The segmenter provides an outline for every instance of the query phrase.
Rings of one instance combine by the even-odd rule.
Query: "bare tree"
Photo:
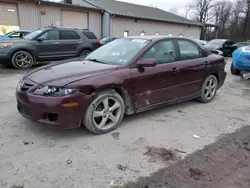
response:
[[[179,13],[177,9],[176,8],[172,8],[168,10],[168,12],[178,15]]]
[[[217,0],[193,0],[193,2],[191,4],[191,8],[193,9],[196,16],[197,21],[201,22],[202,23],[206,23],[210,20],[215,16],[212,12],[214,7],[215,7],[216,1]]]
[[[185,6],[185,11],[183,16],[184,18],[188,18],[191,11],[192,6],[191,5],[190,1],[188,1],[188,2]]]
[[[250,0],[245,0],[244,2],[245,6],[243,7],[245,7],[244,11],[245,15],[243,27],[242,31],[243,37],[245,37],[245,33],[247,26],[249,22],[250,16]]]

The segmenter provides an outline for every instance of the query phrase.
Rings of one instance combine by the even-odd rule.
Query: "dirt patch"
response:
[[[162,148],[152,147],[147,147],[147,151],[143,154],[146,155],[147,155],[151,157],[151,161],[156,161],[160,159],[161,160],[164,162],[173,161],[178,159],[178,155],[177,155],[176,151],[175,151],[171,149]]]
[[[187,156],[187,158],[166,168],[164,168],[154,173],[149,177],[140,177],[137,182],[131,182],[122,187],[125,188],[155,188],[159,187],[170,188],[238,188],[250,188],[250,127],[248,126],[237,131],[222,138],[213,144],[205,147],[203,150],[200,150],[191,155]],[[170,160],[174,157],[173,153],[163,149],[157,149],[153,148],[148,150],[147,154],[150,155],[154,154],[162,156],[164,160]]]

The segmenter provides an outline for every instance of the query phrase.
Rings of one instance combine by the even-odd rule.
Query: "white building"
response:
[[[173,35],[197,38],[200,38],[200,35],[202,24],[184,18],[157,8],[128,3],[112,0],[64,0],[64,3],[58,3],[41,0],[0,0],[0,30],[4,33],[9,31],[18,29],[27,30],[32,30],[50,25],[66,27],[72,27],[87,28],[94,32],[98,37],[105,36],[117,36],[115,37],[138,35]]]
[[[192,21],[171,13],[165,11],[158,8],[145,6],[134,4],[113,0],[72,0],[73,4],[84,5],[89,4],[97,7],[104,10],[102,17],[102,34],[105,36],[114,36],[141,35],[174,35],[187,37],[200,38],[201,28],[203,25],[200,23]]]

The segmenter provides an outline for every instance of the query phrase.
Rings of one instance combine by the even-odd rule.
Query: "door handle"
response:
[[[209,65],[211,63],[209,61],[205,61],[204,64],[205,65]]]
[[[83,42],[81,41],[76,42],[79,44]]]
[[[59,44],[59,42],[58,41],[54,41],[53,44]]]
[[[173,67],[171,70],[171,71],[176,73],[180,71],[180,69],[176,67]]]

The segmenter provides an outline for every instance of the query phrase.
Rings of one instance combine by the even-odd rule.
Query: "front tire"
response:
[[[117,93],[113,90],[106,90],[97,94],[97,96],[91,103],[88,107],[85,114],[83,119],[83,123],[86,128],[93,133],[98,134],[102,134],[107,133],[117,128],[120,124],[121,123],[124,116],[125,109],[125,105],[122,97]]]
[[[232,62],[231,67],[231,73],[234,75],[238,75],[242,72],[241,71],[235,68]]]
[[[214,98],[216,94],[218,87],[218,82],[217,78],[213,75],[211,75],[207,77],[204,82],[201,90],[201,95],[199,99],[200,102],[207,103],[211,102]]]
[[[34,59],[32,55],[29,52],[25,51],[18,51],[14,53],[11,59],[12,64],[15,68],[20,69],[27,69],[31,67],[34,63]]]

